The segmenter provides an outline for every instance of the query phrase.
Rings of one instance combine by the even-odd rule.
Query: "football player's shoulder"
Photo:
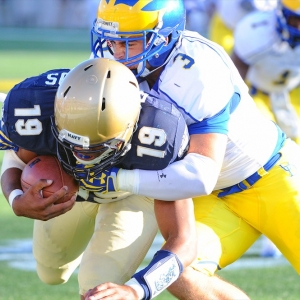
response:
[[[158,113],[162,111],[166,114],[174,115],[178,118],[182,117],[181,113],[179,111],[173,102],[169,101],[165,99],[159,98],[153,95],[149,94],[142,105],[142,112],[145,112],[146,110],[151,108],[153,112]]]
[[[159,90],[161,97],[172,99],[180,107],[190,114],[196,119],[202,119],[213,115],[221,110],[228,102],[234,92],[234,88],[231,79],[232,68],[230,59],[222,47],[211,41],[203,37],[199,37],[191,42],[183,37],[182,47],[180,47],[172,60],[166,65],[159,82]],[[216,82],[224,82],[217,90],[216,88]],[[211,101],[211,99],[219,99],[219,101]],[[190,43],[193,43],[194,47],[191,47]],[[227,80],[226,84],[224,80]]]
[[[54,112],[54,102],[57,89],[59,85],[69,71],[68,69],[56,69],[48,71],[37,76],[27,78],[12,88],[9,92],[4,102],[1,128],[4,134],[15,144],[25,149],[39,153],[44,154],[55,152],[55,143],[52,136],[50,125],[50,117]]]
[[[37,83],[40,84],[42,85],[40,86],[52,86],[57,88],[61,83],[62,81],[66,76],[70,70],[68,69],[53,69],[39,75]]]
[[[27,109],[27,113],[32,115],[33,111],[31,113],[28,109],[35,109],[39,111],[34,113],[37,119],[42,113],[48,115],[53,113],[53,109],[55,97],[56,92],[59,85],[69,71],[69,69],[53,69],[55,70],[50,70],[39,75],[30,77],[15,85],[9,92],[5,100],[4,105],[3,113],[5,118],[17,118],[25,113],[24,118],[25,116],[29,117],[23,109]]]
[[[126,169],[137,169],[153,170],[162,169],[168,166],[169,164],[178,159],[183,155],[188,142],[187,127],[184,118],[174,104],[166,100],[155,98],[157,97],[148,96],[144,103],[143,102],[137,128],[132,137],[131,144],[131,148],[122,163],[122,167]]]
[[[255,11],[250,13],[240,20],[237,25],[234,32],[234,50],[240,58],[246,61],[251,57],[256,55],[271,48],[278,39],[278,34],[276,30],[276,16],[274,11]]]
[[[177,45],[177,50],[173,53],[171,58],[165,67],[160,79],[160,87],[168,85],[172,82],[183,82],[188,83],[192,86],[194,81],[198,82],[200,74],[207,72],[211,72],[212,68],[212,65],[216,63],[214,58],[221,49],[218,45],[195,32],[191,31],[185,30],[182,35]],[[184,88],[182,84],[180,88]]]
[[[179,46],[177,52],[180,53],[185,54],[196,59],[201,56],[201,51],[205,50],[205,49],[208,44],[214,44],[209,40],[198,33],[193,31],[185,30],[182,34],[181,38],[179,41]]]
[[[45,101],[45,98],[39,97],[34,97],[35,91],[38,90],[41,96],[41,91],[45,91],[45,94],[48,94],[51,90],[55,93],[59,85],[69,71],[69,69],[53,69],[55,70],[50,70],[39,75],[30,77],[17,84],[10,90],[6,99],[4,105],[9,106],[12,108],[18,108],[20,104],[26,107],[33,104],[29,102]],[[45,97],[52,100],[53,103],[54,98],[50,97]],[[25,101],[19,101],[23,99]]]
[[[68,69],[53,69],[42,73],[36,76],[34,76],[27,78],[21,82],[14,86],[12,90],[32,88],[33,89],[39,87],[50,87],[52,86],[57,88],[62,81],[70,70]]]

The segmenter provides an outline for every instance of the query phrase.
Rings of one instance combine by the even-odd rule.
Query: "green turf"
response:
[[[6,92],[13,87],[14,84],[28,77],[36,75],[51,69],[60,68],[72,68],[84,60],[90,58],[89,30],[53,30],[37,29],[33,30],[27,29],[20,29],[16,30],[8,28],[0,28],[0,92]]]
[[[83,60],[87,59],[90,55],[89,34],[87,30],[76,31],[66,30],[17,30],[0,28],[0,92],[6,92],[14,83],[27,77],[35,75],[50,69],[65,67],[71,68]],[[247,292],[252,300],[300,300],[300,292],[299,277],[290,266],[282,266],[273,268],[225,270],[221,271],[220,275],[239,286]],[[10,267],[6,261],[0,259],[0,300],[62,300],[79,299],[76,273],[72,276],[69,282],[60,286],[48,286],[40,282],[35,272],[31,271],[18,270]],[[26,239],[31,238],[33,221],[28,219],[14,216],[4,197],[0,195],[0,246],[5,244],[12,239]],[[174,300],[175,298],[171,296],[166,291],[154,299],[163,300]],[[0,152],[0,163],[2,156]]]
[[[76,276],[72,276],[70,280],[66,284],[55,286],[48,286],[40,282],[37,276],[34,272],[23,271],[11,268],[6,265],[6,263],[0,262],[0,299],[13,300],[62,300],[79,299],[78,292],[77,284],[77,280]]]
[[[279,266],[272,268],[251,269],[225,270],[219,272],[219,275],[230,282],[233,282],[242,289],[250,296],[251,300],[300,300],[300,292],[299,277],[292,267],[289,265],[284,266]]]
[[[62,285],[54,286],[49,286],[40,282],[39,278],[37,276],[34,272],[22,271],[10,268],[4,263],[0,261],[0,270],[1,268],[0,277],[0,299],[11,300],[64,300],[79,299],[78,292],[77,281],[77,277],[75,273],[68,282]],[[161,300],[171,300],[176,299],[166,291],[154,299]]]

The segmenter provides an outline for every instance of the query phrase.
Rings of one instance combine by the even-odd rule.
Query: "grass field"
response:
[[[27,77],[32,76],[50,69],[65,67],[71,68],[83,60],[87,59],[90,53],[89,38],[89,32],[83,30],[79,31],[43,30],[16,30],[0,28],[0,92],[6,92],[17,82]],[[1,248],[9,244],[11,240],[27,240],[31,238],[33,221],[25,218],[18,218],[14,216],[4,197],[0,194],[0,300],[62,300],[79,299],[76,274],[72,276],[69,282],[60,286],[48,286],[40,282],[35,272],[12,267],[5,253],[1,253]],[[229,268],[220,272],[221,276],[239,286],[246,291],[253,300],[300,300],[300,290],[299,277],[289,265],[275,266],[275,262],[273,267],[264,268],[259,265],[255,268],[251,266],[238,269]],[[163,300],[176,299],[165,292],[154,299]],[[18,253],[9,253],[14,256],[20,260]],[[21,258],[26,266],[26,258]],[[0,163],[2,157],[0,152]]]

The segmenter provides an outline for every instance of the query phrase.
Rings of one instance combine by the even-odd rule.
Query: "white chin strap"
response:
[[[177,46],[175,46],[171,52],[169,54],[167,58],[164,62],[163,64],[152,70],[149,70],[146,66],[146,62],[143,61],[139,63],[137,69],[137,73],[142,72],[140,71],[144,68],[143,72],[140,75],[140,77],[145,77],[167,64],[171,58],[172,54],[177,50]],[[145,67],[144,65],[145,63]],[[177,42],[178,44],[178,41]]]
[[[152,73],[155,70],[151,71],[149,69],[148,70],[146,66],[144,66],[144,62],[140,62],[138,65],[137,69],[137,73],[140,73],[142,69],[144,69],[142,73],[140,75],[141,77],[145,77]]]

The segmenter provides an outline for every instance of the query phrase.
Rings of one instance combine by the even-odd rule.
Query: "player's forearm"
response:
[[[166,250],[176,254],[179,259],[185,267],[189,265],[196,259],[197,253],[197,232],[194,211],[194,207],[192,199],[185,199],[178,201],[165,201],[155,200],[154,208],[156,217],[160,232],[166,241],[161,250]]]
[[[149,300],[156,296],[178,279],[184,268],[191,264],[196,259],[197,253],[197,232],[194,213],[194,208],[192,199],[185,199],[180,201],[165,201],[155,200],[154,208],[157,221],[160,230],[166,242],[161,250],[156,253],[147,267],[134,274],[132,278],[124,284],[135,290],[140,299],[144,299]],[[158,281],[163,284],[157,287]]]
[[[207,157],[193,153],[189,153],[183,160],[173,163],[163,170],[159,171],[133,170],[120,170],[117,180],[119,190],[128,191],[136,194],[143,195],[157,199],[166,200],[176,200],[206,195],[210,194],[215,186],[221,169],[215,161]]]
[[[21,170],[17,168],[12,168],[8,169],[2,174],[1,179],[1,187],[4,195],[7,200],[8,200],[10,194],[13,190],[17,189],[21,189],[21,184],[20,179],[22,171],[23,170]]]
[[[4,154],[1,170],[1,186],[3,193],[7,200],[9,199],[9,196],[13,190],[17,190],[17,189],[21,190],[21,184],[20,180],[23,167],[24,168],[25,164],[17,155],[13,150],[6,150]]]

